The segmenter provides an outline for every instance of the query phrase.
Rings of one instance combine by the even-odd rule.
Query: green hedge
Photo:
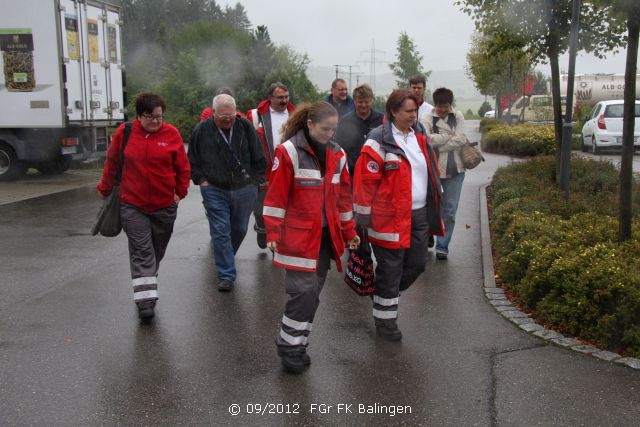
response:
[[[482,144],[482,150],[490,153],[505,154],[515,156],[530,156],[552,154],[556,152],[555,134],[552,126],[546,125],[540,125],[520,124],[516,125],[498,124],[492,124],[483,135]]]
[[[570,204],[565,204],[554,182],[555,157],[541,157],[499,169],[496,173],[489,193],[492,209],[492,226],[497,274],[502,282],[522,305],[542,323],[550,324],[566,333],[585,339],[613,351],[636,357],[640,356],[640,247],[640,218],[636,217],[633,226],[634,239],[621,245],[617,244],[618,223],[616,217],[617,170],[607,162],[574,158],[572,162],[571,195]],[[640,204],[634,200],[634,211],[639,212]],[[635,194],[640,192],[636,183]]]

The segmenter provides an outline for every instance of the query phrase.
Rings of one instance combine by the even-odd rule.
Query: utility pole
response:
[[[364,63],[369,64],[370,68],[370,83],[375,96],[376,86],[376,63],[383,63],[387,61],[381,61],[376,59],[376,56],[378,53],[385,54],[386,52],[379,50],[375,48],[375,38],[372,41],[371,49],[360,52],[371,55],[369,60],[358,61]]]
[[[348,76],[349,82],[349,88],[351,88],[352,78],[352,67],[357,67],[357,65],[348,65],[338,64],[334,64],[335,70],[336,79],[338,78],[341,66],[342,67],[348,67],[348,72],[349,78]]]
[[[560,162],[560,190],[564,193],[565,201],[568,201],[569,195],[569,188],[572,134],[573,124],[572,120],[573,110],[573,98],[574,86],[575,66],[579,28],[580,0],[572,0],[572,16],[570,37],[569,58],[569,66],[567,82],[566,103],[566,111],[565,120],[563,127]]]

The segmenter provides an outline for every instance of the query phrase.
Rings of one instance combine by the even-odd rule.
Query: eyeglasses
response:
[[[285,95],[281,96],[271,96],[271,98],[283,101],[286,100],[287,100],[291,97],[288,95]]]
[[[158,115],[142,114],[142,117],[148,120],[152,121],[156,120],[157,121],[163,121],[163,115]]]
[[[214,114],[215,117],[222,120],[229,120],[234,118],[235,116],[235,114]]]

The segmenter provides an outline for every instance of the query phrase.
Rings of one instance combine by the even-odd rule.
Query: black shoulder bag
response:
[[[100,234],[106,237],[114,237],[118,235],[122,229],[120,214],[120,200],[119,196],[120,186],[124,157],[124,151],[128,141],[131,131],[131,122],[125,124],[124,136],[119,155],[118,167],[115,179],[113,184],[111,193],[105,198],[102,206],[97,215],[97,220],[92,230],[92,235]]]

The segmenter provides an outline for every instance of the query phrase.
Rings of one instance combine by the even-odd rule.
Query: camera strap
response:
[[[233,150],[231,144],[233,136],[233,127],[230,128],[229,138],[227,138],[224,132],[217,126],[216,126],[221,136],[224,140],[229,153],[233,159],[236,163],[236,168],[239,168],[241,172],[244,176],[248,176],[251,180],[255,180],[252,174],[251,174],[245,169]]]

